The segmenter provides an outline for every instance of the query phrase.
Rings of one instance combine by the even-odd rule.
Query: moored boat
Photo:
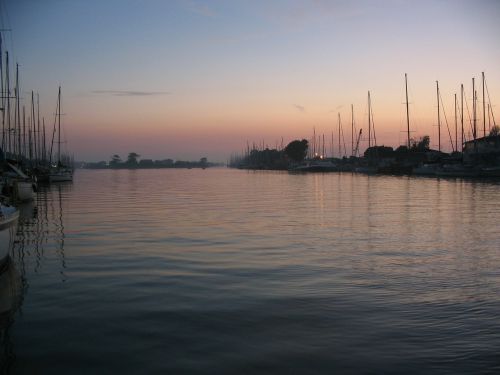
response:
[[[412,169],[412,173],[413,175],[426,176],[435,176],[439,166],[438,164],[422,164]]]
[[[500,166],[492,166],[490,167],[482,167],[480,170],[480,175],[483,177],[500,177]]]
[[[439,177],[479,177],[480,171],[477,167],[473,166],[466,165],[460,164],[445,164],[436,170],[436,175]]]
[[[17,224],[19,216],[19,211],[15,207],[7,205],[0,204],[0,270],[2,269],[6,262],[8,258],[15,236],[17,228]]]
[[[378,171],[378,167],[376,166],[370,166],[366,165],[368,166],[359,166],[354,169],[355,173],[372,174],[376,174]]]
[[[5,180],[5,184],[13,201],[22,202],[30,201],[35,198],[36,184],[32,178],[27,175],[14,165],[10,163],[7,163],[8,170],[2,174]]]
[[[67,182],[73,180],[73,168],[68,157],[61,154],[61,91],[61,87],[59,87],[58,95],[57,108],[56,119],[57,117],[57,133],[58,137],[57,144],[57,163],[51,167],[48,178],[50,182]],[[56,131],[55,124],[54,125],[54,135]]]
[[[55,168],[50,172],[49,177],[49,182],[63,182],[72,181],[73,179],[73,171],[71,168],[59,167],[60,168]]]
[[[302,164],[294,167],[289,170],[295,172],[332,172],[339,171],[338,165],[328,160],[312,160]]]

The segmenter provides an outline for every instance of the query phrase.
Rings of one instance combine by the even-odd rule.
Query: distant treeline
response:
[[[232,155],[229,164],[230,167],[243,169],[260,169],[285,170],[305,160],[308,153],[309,144],[306,139],[292,141],[283,150],[271,149],[247,149],[245,153],[241,155]],[[410,149],[406,146],[401,146],[396,149],[386,146],[372,146],[365,150],[363,157],[364,161],[377,163],[384,159],[390,159],[397,163],[417,163],[426,161],[430,158],[439,158],[444,156],[444,154],[429,148],[430,143],[430,139],[427,135],[417,139],[411,139]],[[343,163],[359,164],[363,158],[357,157],[329,158],[316,156],[308,160],[320,160],[320,159],[333,161],[338,164]]]
[[[82,167],[89,169],[137,169],[160,168],[206,168],[220,165],[217,163],[208,162],[207,158],[203,157],[198,161],[187,161],[168,159],[161,160],[143,159],[139,159],[140,155],[132,151],[124,162],[118,154],[112,156],[110,161],[90,162],[82,163]]]
[[[306,156],[308,148],[308,141],[303,139],[304,140],[295,140],[291,142],[282,150],[272,149],[267,148],[262,150],[254,149],[248,149],[244,155],[232,155],[228,165],[233,168],[250,169],[260,169],[287,170],[289,167],[291,162],[301,162]]]

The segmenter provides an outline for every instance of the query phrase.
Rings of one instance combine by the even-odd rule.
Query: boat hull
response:
[[[438,169],[438,165],[425,164],[418,167],[413,168],[412,173],[413,175],[422,176],[435,176]]]
[[[0,269],[2,269],[6,262],[10,253],[15,237],[17,228],[17,224],[19,216],[19,211],[12,207],[1,206],[1,210],[2,214],[0,217]]]
[[[436,175],[439,177],[456,177],[460,178],[479,177],[480,173],[479,169],[472,167],[468,166],[458,165],[446,166],[446,165],[436,170]]]
[[[35,195],[33,187],[33,183],[29,181],[15,181],[14,184],[14,192],[15,198],[16,200],[21,202],[30,201],[34,199]]]
[[[295,172],[338,172],[339,170],[337,165],[329,161],[315,161],[311,162],[308,162],[304,164],[293,167],[288,171]]]
[[[376,174],[378,173],[378,169],[377,167],[367,166],[364,166],[355,168],[355,173],[367,174]]]
[[[500,177],[500,167],[484,167],[486,168],[482,168],[480,172],[482,177]]]
[[[73,181],[73,174],[70,172],[58,172],[54,173],[51,173],[49,176],[49,182],[66,182]]]

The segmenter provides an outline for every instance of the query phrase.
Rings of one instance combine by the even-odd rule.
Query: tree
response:
[[[285,148],[285,154],[292,160],[297,162],[301,162],[306,157],[308,148],[308,141],[304,139],[300,140],[302,141],[296,140],[295,140],[289,143]]]
[[[132,166],[137,166],[138,162],[137,158],[141,157],[140,156],[140,155],[134,152],[132,152],[128,154],[127,161],[127,165]]]
[[[418,141],[413,139],[411,140],[412,146],[411,144],[411,149],[414,151],[424,152],[430,149],[430,138],[428,135],[424,135],[426,136],[421,137]]]
[[[205,157],[203,157],[201,158],[199,163],[202,168],[206,168],[208,165],[208,159]]]
[[[115,167],[119,165],[122,161],[119,155],[115,154],[111,157],[111,160],[109,164],[111,167]]]
[[[494,125],[491,129],[489,135],[490,136],[498,136],[500,133],[500,127],[498,125]]]

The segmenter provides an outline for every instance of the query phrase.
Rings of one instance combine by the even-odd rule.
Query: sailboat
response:
[[[49,176],[49,182],[58,182],[73,181],[73,167],[70,165],[68,156],[64,158],[65,160],[62,159],[61,154],[61,88],[59,85],[56,119],[57,121],[54,123],[54,128],[52,140],[51,155],[52,158],[52,152],[54,141],[54,135],[56,131],[56,122],[57,122],[57,132],[58,136],[57,147],[57,163],[51,167],[51,170]]]
[[[0,274],[7,261],[10,251],[16,232],[19,215],[19,211],[15,207],[0,203]]]
[[[411,173],[418,176],[435,176],[440,164],[435,163],[429,163],[423,162],[418,165],[413,167]],[[407,131],[407,145],[409,151],[411,146],[410,133],[409,107],[408,94],[407,75],[405,72],[405,81],[406,103]],[[438,128],[439,146],[440,150],[440,123],[439,100],[439,88],[437,85],[438,110]]]
[[[367,160],[366,159],[370,159],[365,157],[365,162],[361,165],[355,168],[355,172],[359,173],[372,174],[376,174],[379,169],[377,164],[378,160]],[[370,91],[368,91],[368,149],[371,149],[372,145],[372,134],[374,135],[374,125],[372,121],[372,117],[371,100]],[[376,145],[376,140],[375,143]]]

